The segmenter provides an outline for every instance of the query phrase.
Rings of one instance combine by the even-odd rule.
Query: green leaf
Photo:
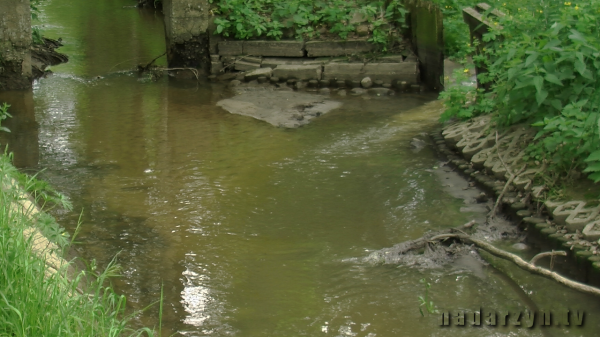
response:
[[[532,63],[536,60],[539,55],[537,52],[532,52],[530,56],[528,56],[525,63],[525,67],[529,66]]]
[[[222,25],[218,25],[216,30],[218,34],[222,33],[224,27]]]
[[[585,160],[586,162],[595,161],[600,161],[600,150],[599,150],[592,152]]]
[[[582,172],[596,172],[600,171],[600,162],[595,162],[591,164]]]
[[[544,81],[542,77],[540,76],[535,76],[533,79],[533,83],[538,93],[542,91],[543,89],[543,81]]]
[[[543,78],[547,81],[562,86],[563,86],[562,82],[561,81],[556,75],[549,73]]]
[[[575,69],[582,75],[586,74],[585,73],[586,67],[585,63],[584,63],[579,60],[575,60],[574,65]]]
[[[587,177],[592,180],[596,183],[600,181],[600,172],[596,172],[591,174]]]
[[[568,36],[570,40],[579,41],[585,43],[587,43],[587,41],[583,35],[578,31],[574,29],[570,29],[572,34]]]
[[[539,107],[544,101],[548,95],[548,92],[542,89],[541,90],[537,92],[535,96],[536,96],[536,100],[538,104]]]

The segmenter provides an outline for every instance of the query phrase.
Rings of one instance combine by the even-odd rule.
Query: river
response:
[[[26,172],[37,172],[73,200],[75,212],[53,211],[59,222],[73,233],[81,213],[81,230],[75,250],[86,260],[96,259],[102,268],[117,254],[123,276],[112,280],[117,291],[127,296],[130,309],[141,309],[159,300],[162,286],[164,293],[163,336],[379,336],[597,336],[599,301],[514,269],[520,287],[515,287],[494,269],[474,264],[458,264],[432,269],[362,263],[360,259],[373,251],[422,236],[426,231],[458,226],[478,215],[464,210],[465,202],[444,191],[437,170],[442,160],[429,145],[418,152],[409,142],[435,129],[441,107],[434,94],[399,95],[394,97],[335,97],[343,106],[298,129],[282,129],[248,117],[230,114],[215,105],[233,94],[223,84],[178,80],[166,76],[154,81],[131,70],[165,51],[162,17],[153,11],[130,8],[136,1],[114,0],[45,0],[41,6],[41,30],[49,37],[62,39],[71,62],[53,68],[54,74],[35,83],[32,93],[3,93],[31,101],[30,108],[15,106],[11,149]],[[418,296],[425,295],[424,277],[431,285],[429,296],[437,308],[449,310],[526,310],[525,296],[542,309],[572,308],[586,313],[584,326],[534,328],[507,326],[477,328],[439,327],[439,314],[420,315]],[[158,326],[158,305],[135,317],[134,326]]]

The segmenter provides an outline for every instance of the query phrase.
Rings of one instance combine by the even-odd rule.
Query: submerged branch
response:
[[[466,235],[458,234],[442,234],[433,237],[428,241],[437,241],[450,238],[459,240],[465,243],[473,244],[479,248],[484,250],[495,256],[511,261],[521,268],[532,273],[544,276],[568,287],[582,292],[595,295],[600,297],[600,289],[568,279],[556,273],[544,268],[540,267],[534,265],[534,262],[545,256],[566,255],[566,252],[551,252],[539,254],[533,258],[531,263],[524,260],[518,256],[500,249],[488,243],[471,237]]]
[[[567,253],[563,251],[554,251],[550,252],[546,252],[540,253],[536,255],[531,259],[530,264],[533,265],[540,259],[548,256],[552,256],[551,257],[559,255],[560,256],[567,256]]]

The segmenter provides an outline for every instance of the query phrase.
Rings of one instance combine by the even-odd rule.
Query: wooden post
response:
[[[485,12],[490,10],[491,6],[485,3],[479,3],[473,8],[470,7],[463,9],[463,19],[468,25],[470,30],[471,44],[473,44],[476,40],[479,41],[477,48],[477,54],[481,53],[486,44],[483,40],[483,35],[491,30],[492,23],[489,21],[484,19],[481,13]],[[489,91],[491,85],[491,81],[483,85],[480,83],[479,78],[477,78],[477,87]],[[505,16],[505,14],[497,10],[493,10],[488,13],[492,16],[499,18]],[[488,72],[485,66],[476,65],[476,75]],[[503,26],[497,25],[500,30]]]

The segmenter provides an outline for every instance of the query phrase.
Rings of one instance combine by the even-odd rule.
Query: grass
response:
[[[44,259],[32,252],[32,239],[27,237],[26,232],[27,228],[43,226],[47,223],[23,214],[12,207],[23,195],[21,189],[10,182],[15,180],[29,182],[29,187],[38,186],[36,193],[38,205],[46,197],[59,197],[58,193],[39,190],[40,181],[34,178],[25,176],[12,166],[10,155],[3,154],[0,158],[0,205],[0,336],[136,336],[161,334],[149,328],[135,330],[128,327],[128,323],[137,313],[126,313],[126,297],[116,294],[107,281],[118,269],[114,259],[102,273],[80,271],[69,279],[66,276],[69,263],[53,274],[48,272]],[[63,248],[67,246],[59,242],[59,247]],[[81,291],[77,287],[84,287],[86,291]],[[63,231],[61,236],[68,237]]]

